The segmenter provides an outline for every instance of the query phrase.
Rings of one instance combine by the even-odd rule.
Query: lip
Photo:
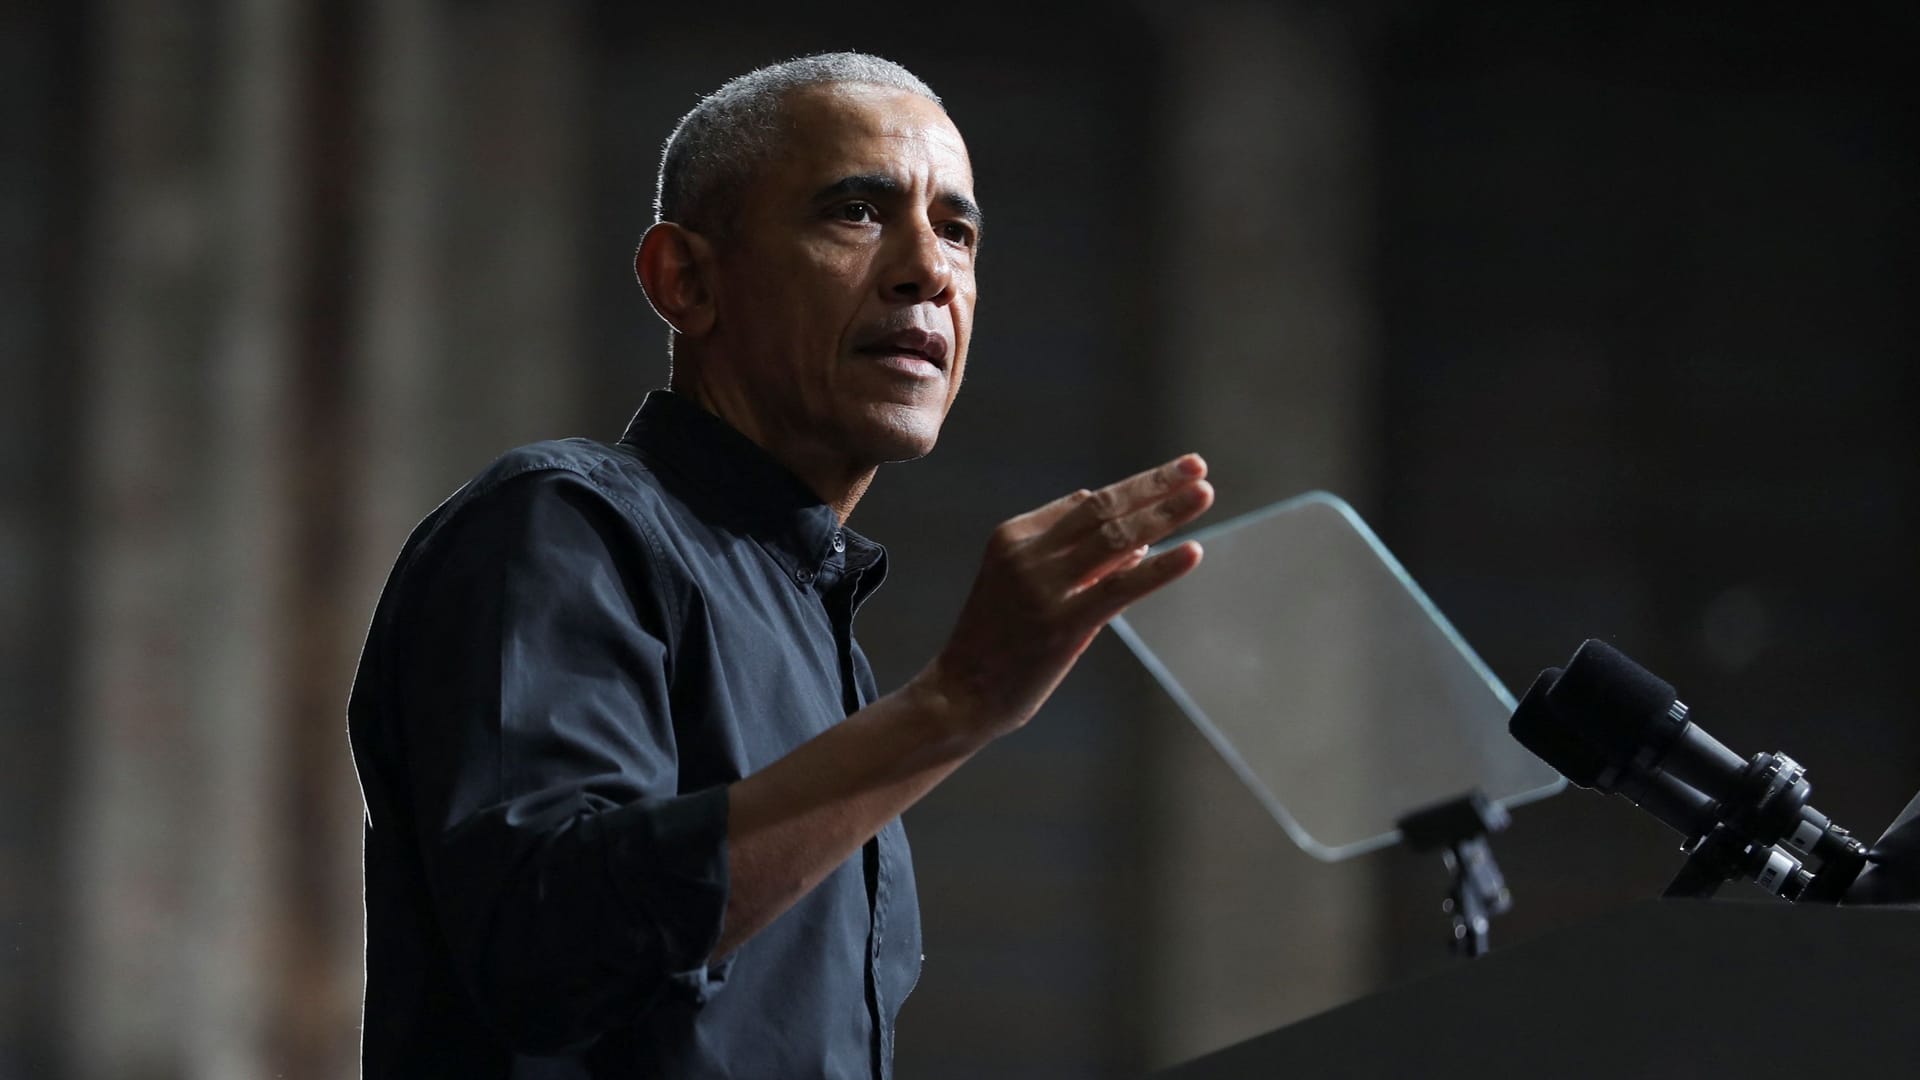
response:
[[[950,351],[950,343],[945,334],[916,327],[910,327],[871,338],[856,347],[854,351],[864,354],[882,357],[901,354],[918,357],[944,373],[947,369],[947,361]]]

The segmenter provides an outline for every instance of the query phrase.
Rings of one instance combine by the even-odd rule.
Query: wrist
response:
[[[900,689],[919,726],[939,745],[964,755],[972,754],[1017,725],[1007,723],[940,660],[937,658]]]

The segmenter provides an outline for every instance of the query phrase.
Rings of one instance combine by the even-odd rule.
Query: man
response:
[[[1213,496],[1193,455],[1093,493],[1080,491],[998,527],[948,645],[908,684],[882,697],[850,632],[854,614],[885,573],[884,551],[843,526],[881,464],[927,454],[959,388],[968,356],[981,225],[965,145],[930,89],[902,68],[871,57],[840,53],[781,64],[731,81],[684,118],[664,152],[657,217],[636,254],[636,274],[671,333],[671,391],[650,394],[620,443],[548,442],[508,453],[432,514],[407,542],[375,616],[349,710],[367,808],[368,980],[363,1055],[367,1077],[889,1077],[894,1014],[919,973],[919,921],[900,813],[987,743],[1025,724],[1112,615],[1198,563],[1193,544],[1147,558],[1146,547],[1203,512]]]

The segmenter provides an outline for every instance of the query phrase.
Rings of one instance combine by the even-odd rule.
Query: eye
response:
[[[949,242],[969,249],[975,246],[976,240],[976,234],[973,228],[967,223],[958,221],[951,221],[940,224],[937,228],[941,237]]]
[[[877,210],[871,203],[856,200],[841,204],[833,212],[835,219],[852,223],[871,223],[877,220]]]

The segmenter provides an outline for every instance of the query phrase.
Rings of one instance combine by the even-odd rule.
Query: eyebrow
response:
[[[899,198],[905,194],[905,187],[897,178],[881,173],[864,173],[844,177],[820,190],[815,197],[815,202],[827,202],[852,196],[884,197]],[[946,190],[936,195],[935,202],[965,219],[979,232],[984,232],[984,215],[977,203],[970,197],[958,191]]]

